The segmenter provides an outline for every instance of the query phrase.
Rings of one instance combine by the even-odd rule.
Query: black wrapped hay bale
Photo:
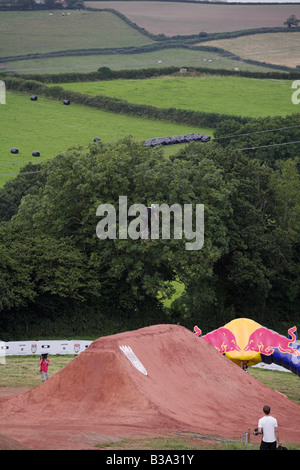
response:
[[[32,153],[32,157],[33,156],[37,157],[40,156],[40,152],[38,151],[33,151]]]
[[[38,96],[32,95],[30,99],[32,100],[30,101],[37,101],[37,97]]]
[[[98,137],[95,137],[94,140],[94,142],[97,142],[102,140]]]
[[[194,139],[194,134],[190,133],[191,134],[187,134],[185,137],[185,141],[188,142],[193,141]]]
[[[70,100],[64,100],[63,103],[65,105],[70,105]]]
[[[144,142],[144,146],[147,147],[154,147],[157,145],[167,145],[183,143],[188,143],[192,141],[194,141],[207,142],[211,140],[211,137],[207,135],[192,133],[189,134],[177,136],[156,138],[149,139]]]
[[[146,146],[155,147],[153,146],[157,145],[156,143],[156,139],[154,138],[152,138],[145,141],[145,146]]]
[[[19,152],[20,151],[16,148],[12,148],[11,151],[12,154],[18,154]]]

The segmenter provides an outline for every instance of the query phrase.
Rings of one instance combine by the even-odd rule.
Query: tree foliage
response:
[[[0,322],[3,339],[14,337],[17,331],[19,336],[59,334],[91,334],[97,336],[160,322],[177,322],[191,328],[196,322],[205,330],[215,328],[237,317],[249,317],[280,331],[299,319],[300,262],[300,185],[296,144],[274,147],[270,145],[297,139],[298,130],[288,117],[253,121],[242,126],[234,121],[221,123],[216,132],[216,139],[209,143],[191,143],[168,159],[159,148],[150,149],[130,138],[107,144],[98,141],[87,148],[74,147],[41,166],[41,173],[35,175],[30,185],[21,185],[20,177],[6,184],[1,194],[0,215],[0,281],[1,287]],[[202,250],[186,251],[183,239],[146,241],[126,239],[98,240],[96,208],[103,203],[113,204],[118,212],[119,196],[127,196],[129,206],[135,203],[147,205],[154,203],[181,204],[204,204],[205,221],[204,244]],[[174,294],[173,283],[176,279],[185,286],[184,293],[167,308],[163,301]],[[271,130],[285,128],[280,134]]]
[[[284,23],[284,25],[287,25],[289,29],[290,28],[295,27],[297,28],[299,24],[300,19],[297,19],[295,15],[290,15]]]

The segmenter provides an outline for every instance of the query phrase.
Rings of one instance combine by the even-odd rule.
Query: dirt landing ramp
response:
[[[300,442],[300,407],[282,395],[263,385],[219,353],[209,344],[194,335],[191,331],[177,325],[157,325],[138,330],[101,338],[95,341],[64,368],[44,383],[27,392],[11,398],[3,399],[0,403],[1,432],[6,436],[17,440],[32,449],[83,449],[94,448],[95,443],[121,439],[127,437],[133,438],[160,435],[177,431],[188,430],[217,435],[222,437],[240,439],[244,430],[256,428],[264,404],[270,404],[273,415],[278,419],[281,441]],[[146,375],[137,370],[119,347],[128,345],[147,371]]]

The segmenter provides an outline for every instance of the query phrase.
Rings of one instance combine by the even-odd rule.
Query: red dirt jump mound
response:
[[[0,403],[1,432],[8,437],[17,440],[32,449],[93,449],[95,444],[129,437],[133,438],[162,435],[179,431],[192,431],[215,435],[227,438],[240,439],[244,431],[257,427],[258,420],[263,414],[262,409],[265,404],[271,405],[271,414],[277,417],[281,441],[300,442],[300,406],[290,401],[283,395],[269,389],[222,355],[217,350],[185,328],[174,325],[157,325],[101,338],[95,341],[65,367],[46,382],[20,395],[3,399]],[[144,373],[137,369],[121,349],[122,345],[129,347],[145,369]]]

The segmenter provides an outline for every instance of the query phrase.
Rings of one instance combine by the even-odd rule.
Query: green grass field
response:
[[[136,139],[142,141],[149,138],[183,134],[191,132],[197,132],[212,135],[211,130],[195,128],[188,126],[116,114],[73,104],[65,106],[59,101],[39,97],[35,102],[30,100],[30,95],[16,92],[7,92],[6,105],[0,105],[0,128],[6,131],[1,134],[0,165],[0,186],[13,177],[12,174],[18,173],[20,168],[29,162],[38,163],[44,160],[55,157],[58,153],[66,151],[70,147],[80,145],[86,147],[93,142],[94,137],[98,136],[105,142],[115,141],[130,135]],[[19,154],[13,155],[10,151],[13,146],[19,149]],[[32,157],[32,151],[36,150],[40,151],[40,157]]]
[[[117,16],[109,12],[94,12],[82,10],[73,10],[67,11],[54,10],[51,17],[48,11],[5,11],[0,14],[0,58],[25,54],[80,49],[131,46],[138,46],[152,43],[152,40],[127,24]]]
[[[81,145],[85,147],[98,135],[104,142],[113,141],[131,135],[138,140],[194,132],[213,135],[212,130],[126,116],[77,105],[64,106],[62,102],[39,97],[37,102],[32,102],[29,95],[21,93],[8,91],[6,95],[6,104],[0,106],[0,126],[6,131],[1,136],[0,171],[0,187],[30,161],[36,163],[55,156],[72,146]],[[101,94],[124,99],[130,102],[146,104],[167,108],[172,107],[202,111],[255,117],[291,114],[297,111],[291,101],[291,80],[271,80],[213,76],[204,75],[200,77],[168,77],[156,79],[136,80],[116,80],[110,81],[70,83],[61,85],[65,88],[93,95]],[[9,152],[12,147],[19,148],[19,154],[14,155]],[[33,150],[39,150],[41,157],[32,157]]]
[[[170,66],[185,67],[207,67],[211,69],[220,69],[233,70],[237,68],[242,71],[250,71],[254,72],[259,71],[265,73],[273,70],[273,69],[256,65],[248,64],[242,61],[238,61],[226,58],[217,53],[176,48],[174,49],[164,49],[150,52],[125,54],[81,55],[73,55],[60,57],[46,58],[39,58],[6,62],[2,67],[2,71],[12,71],[23,74],[28,73],[56,73],[77,71],[78,72],[87,72],[96,70],[100,67],[108,67],[115,70],[130,69],[139,69],[153,67],[157,68]]]
[[[166,108],[172,107],[199,111],[242,116],[258,117],[293,114],[298,110],[291,100],[292,91],[291,87],[292,81],[286,80],[254,79],[239,77],[228,77],[204,75],[200,77],[174,77],[140,80],[120,80],[93,82],[70,83],[62,85],[64,88],[92,95],[102,94],[123,99],[130,102],[151,105]]]

